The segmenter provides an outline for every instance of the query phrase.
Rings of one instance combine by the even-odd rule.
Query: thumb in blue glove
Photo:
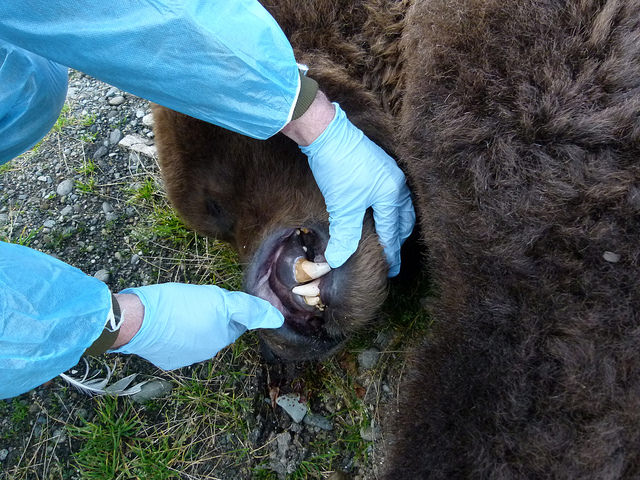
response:
[[[413,229],[415,222],[415,214],[404,175],[390,156],[347,119],[346,115],[337,103],[333,103],[336,111],[335,116],[321,135],[309,145],[299,147],[307,156],[315,179],[324,197],[329,214],[330,238],[325,254],[326,261],[334,268],[341,266],[356,250],[362,233],[363,218],[368,207],[373,207],[376,230],[388,261],[390,277],[397,275],[400,269],[400,248]]]
[[[277,328],[283,325],[284,319],[281,313],[266,301],[242,292],[231,292],[216,286],[167,283],[122,290],[122,294],[136,294],[144,307],[144,317],[141,328],[128,343],[109,353],[120,353],[137,354],[164,370],[171,370],[209,359],[220,350],[233,342],[248,329],[265,328]]]

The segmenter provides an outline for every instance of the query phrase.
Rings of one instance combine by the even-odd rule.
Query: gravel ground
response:
[[[332,361],[288,367],[285,378],[300,378],[300,382],[281,385],[280,393],[302,394],[303,408],[311,412],[298,424],[279,406],[271,406],[275,373],[260,362],[255,336],[244,335],[239,347],[225,350],[213,361],[167,374],[134,357],[108,356],[119,376],[136,373],[166,380],[173,392],[154,408],[126,400],[117,402],[117,409],[133,408],[150,439],[155,426],[166,425],[163,435],[182,422],[194,422],[193,435],[201,442],[189,460],[171,462],[169,475],[124,474],[94,478],[328,478],[332,469],[348,471],[354,479],[375,478],[383,441],[379,426],[383,412],[392,406],[403,365],[397,326],[378,333],[370,332]],[[163,200],[153,146],[152,120],[148,103],[85,75],[72,72],[67,104],[56,128],[38,147],[0,169],[0,239],[21,243],[53,255],[106,282],[115,291],[130,286],[169,281],[197,283],[214,282],[232,289],[240,286],[238,266],[209,268],[218,255],[230,255],[214,242],[195,236],[187,255],[149,224]],[[104,401],[77,393],[58,378],[16,399],[0,402],[0,479],[87,478],[87,472],[78,465],[78,454],[86,445],[85,439],[69,433],[69,425],[83,426],[86,419],[93,422]],[[196,414],[195,404],[222,392],[247,398],[249,407],[243,410],[242,433],[226,431],[210,434],[211,426],[202,427],[213,414],[207,411]],[[158,186],[152,207],[142,192],[148,184]],[[194,395],[194,379],[204,386],[206,392]],[[137,139],[133,148],[124,138],[133,135]],[[236,383],[237,372],[242,372],[243,382]],[[240,447],[251,453],[238,457]],[[236,373],[216,376],[219,371]],[[167,423],[170,410],[173,423]]]

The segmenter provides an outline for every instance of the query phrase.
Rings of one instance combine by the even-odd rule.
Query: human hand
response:
[[[109,352],[136,354],[165,370],[175,369],[211,358],[220,350],[234,341],[248,329],[281,327],[284,321],[282,314],[274,307],[266,301],[242,292],[232,292],[212,285],[194,285],[175,283],[168,283],[127,289],[120,293],[137,295],[144,307],[144,318],[140,330],[128,343],[117,349]],[[125,311],[121,313],[126,317]]]
[[[394,160],[350,122],[338,104],[334,103],[336,111],[335,116],[324,132],[309,145],[299,147],[307,156],[315,179],[324,197],[330,217],[330,239],[324,256],[332,268],[340,267],[356,250],[361,237],[363,220],[367,208],[372,207],[376,230],[388,261],[390,277],[397,275],[400,269],[400,247],[410,234],[415,224],[415,214],[404,175]]]

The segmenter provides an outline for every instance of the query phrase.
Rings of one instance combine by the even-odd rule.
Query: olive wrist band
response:
[[[103,330],[99,337],[87,348],[83,356],[88,355],[95,356],[103,354],[112,347],[116,340],[123,320],[122,316],[122,312],[116,297],[112,293],[111,297],[112,305],[112,311],[113,315],[109,315],[106,322]]]

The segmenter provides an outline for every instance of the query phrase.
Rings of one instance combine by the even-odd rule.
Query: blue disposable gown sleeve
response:
[[[119,0],[107,2],[103,0],[21,0],[0,2],[0,38],[63,65],[77,69],[131,93],[184,113],[255,138],[265,139],[278,132],[290,119],[299,88],[299,75],[292,49],[284,34],[270,14],[255,0]]]
[[[30,148],[51,129],[59,115],[66,97],[68,72],[65,67],[0,39],[0,164],[12,159]]]
[[[112,307],[110,291],[104,283],[52,257],[23,246],[0,242],[0,399],[15,396],[42,384],[75,365],[84,352],[101,333]]]

